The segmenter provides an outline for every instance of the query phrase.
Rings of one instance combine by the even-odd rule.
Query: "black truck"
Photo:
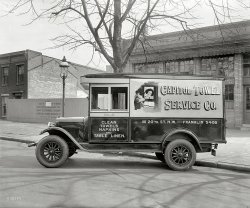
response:
[[[194,165],[196,158],[196,153],[210,152],[215,156],[215,150],[219,143],[226,143],[225,134],[224,93],[223,94],[224,83],[223,78],[216,77],[194,76],[183,76],[160,74],[109,74],[105,73],[99,74],[87,75],[81,78],[81,83],[84,88],[89,91],[89,106],[88,117],[67,118],[67,117],[58,118],[55,123],[49,123],[49,127],[40,133],[49,133],[36,144],[36,156],[38,161],[45,167],[59,167],[70,157],[80,150],[94,152],[127,152],[131,151],[136,152],[144,152],[155,153],[156,157],[163,162],[173,170],[186,170],[190,168]]]

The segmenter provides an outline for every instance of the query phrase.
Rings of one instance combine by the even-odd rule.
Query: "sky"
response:
[[[88,66],[105,70],[107,62],[99,59],[99,55],[95,52],[96,56],[95,57],[94,62],[88,63],[91,59],[92,55],[92,51],[91,47],[85,47],[79,48],[75,51],[71,51],[65,48],[50,49],[53,45],[51,39],[59,35],[67,33],[67,29],[64,25],[50,22],[46,19],[41,19],[36,21],[31,24],[25,25],[30,22],[30,16],[26,15],[10,14],[6,16],[3,16],[4,12],[4,7],[9,0],[0,0],[0,23],[1,27],[0,38],[0,54],[24,50],[28,49],[38,51],[45,55],[60,59],[65,56],[69,61]],[[197,27],[202,27],[212,25],[216,22],[211,8],[209,8],[204,4],[196,8],[195,12],[195,16],[200,17],[194,22]],[[249,9],[243,9],[239,7],[236,0],[229,0],[235,9],[236,7],[235,17],[233,17],[233,21],[236,21],[250,19],[249,13]],[[161,32],[169,32],[177,29],[169,28],[163,25],[164,31]],[[41,3],[45,3],[47,1],[41,1]],[[224,0],[218,0],[219,2]],[[250,7],[250,3],[248,6]]]
[[[80,64],[87,65],[91,59],[91,53],[90,53],[92,49],[88,47],[80,48],[76,51],[71,51],[66,48],[62,48],[52,49],[53,45],[51,39],[66,32],[67,30],[63,25],[57,24],[53,24],[49,23],[46,19],[39,20],[35,22],[30,25],[25,25],[31,20],[26,16],[21,16],[9,15],[4,17],[0,17],[1,32],[0,35],[0,54],[24,50],[28,49],[38,51],[45,55],[56,58],[60,59],[64,56],[66,56],[67,60]],[[90,67],[105,69],[106,62],[99,64],[99,58],[97,58],[94,65],[94,63],[89,64]]]

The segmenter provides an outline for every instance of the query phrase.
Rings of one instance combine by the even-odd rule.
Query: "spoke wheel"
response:
[[[62,147],[59,143],[52,141],[48,141],[50,142],[45,143],[43,148],[41,148],[41,154],[44,158],[46,160],[49,162],[53,163],[54,162],[58,161],[62,157],[63,149],[62,151]]]
[[[36,150],[36,157],[40,164],[41,164],[46,167],[50,167],[52,168],[61,166],[66,160],[68,158],[69,150],[67,143],[61,138],[55,135],[51,135],[44,137],[38,144]]]
[[[186,170],[191,168],[195,162],[196,158],[196,152],[194,146],[188,141],[184,139],[178,139],[173,141],[168,144],[165,150],[165,159],[167,164],[171,169],[176,170]]]

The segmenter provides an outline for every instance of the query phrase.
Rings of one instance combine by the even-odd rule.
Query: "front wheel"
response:
[[[196,151],[193,145],[188,141],[184,139],[176,139],[168,144],[165,150],[165,155],[164,153],[166,163],[171,169],[179,171],[182,171],[190,169],[194,164],[196,159]]]
[[[58,136],[54,135],[51,135],[44,137],[38,144],[36,148],[36,157],[40,164],[41,164],[46,167],[51,168],[59,167],[60,166],[67,160],[69,153],[69,148],[67,144],[63,139]]]

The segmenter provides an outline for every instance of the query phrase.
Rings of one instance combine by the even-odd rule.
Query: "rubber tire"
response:
[[[190,169],[194,164],[196,160],[196,151],[193,145],[188,141],[184,139],[177,139],[175,140],[174,140],[168,144],[165,150],[165,155],[164,153],[166,164],[173,170],[180,171],[184,171]],[[171,153],[173,149],[177,147],[178,146],[183,146],[189,150],[190,154],[190,161],[183,165],[180,165],[176,163],[172,160]]]
[[[68,145],[63,139],[58,136],[54,135],[49,135],[40,140],[36,148],[36,157],[39,163],[44,166],[48,168],[55,168],[59,167],[64,164],[64,163],[68,158],[69,153],[69,149]],[[54,142],[58,144],[61,148],[62,154],[61,158],[55,162],[50,162],[45,159],[42,154],[44,146],[49,142]]]
[[[155,154],[158,160],[159,160],[164,163],[165,163],[165,158],[163,153],[161,152],[155,152]]]

